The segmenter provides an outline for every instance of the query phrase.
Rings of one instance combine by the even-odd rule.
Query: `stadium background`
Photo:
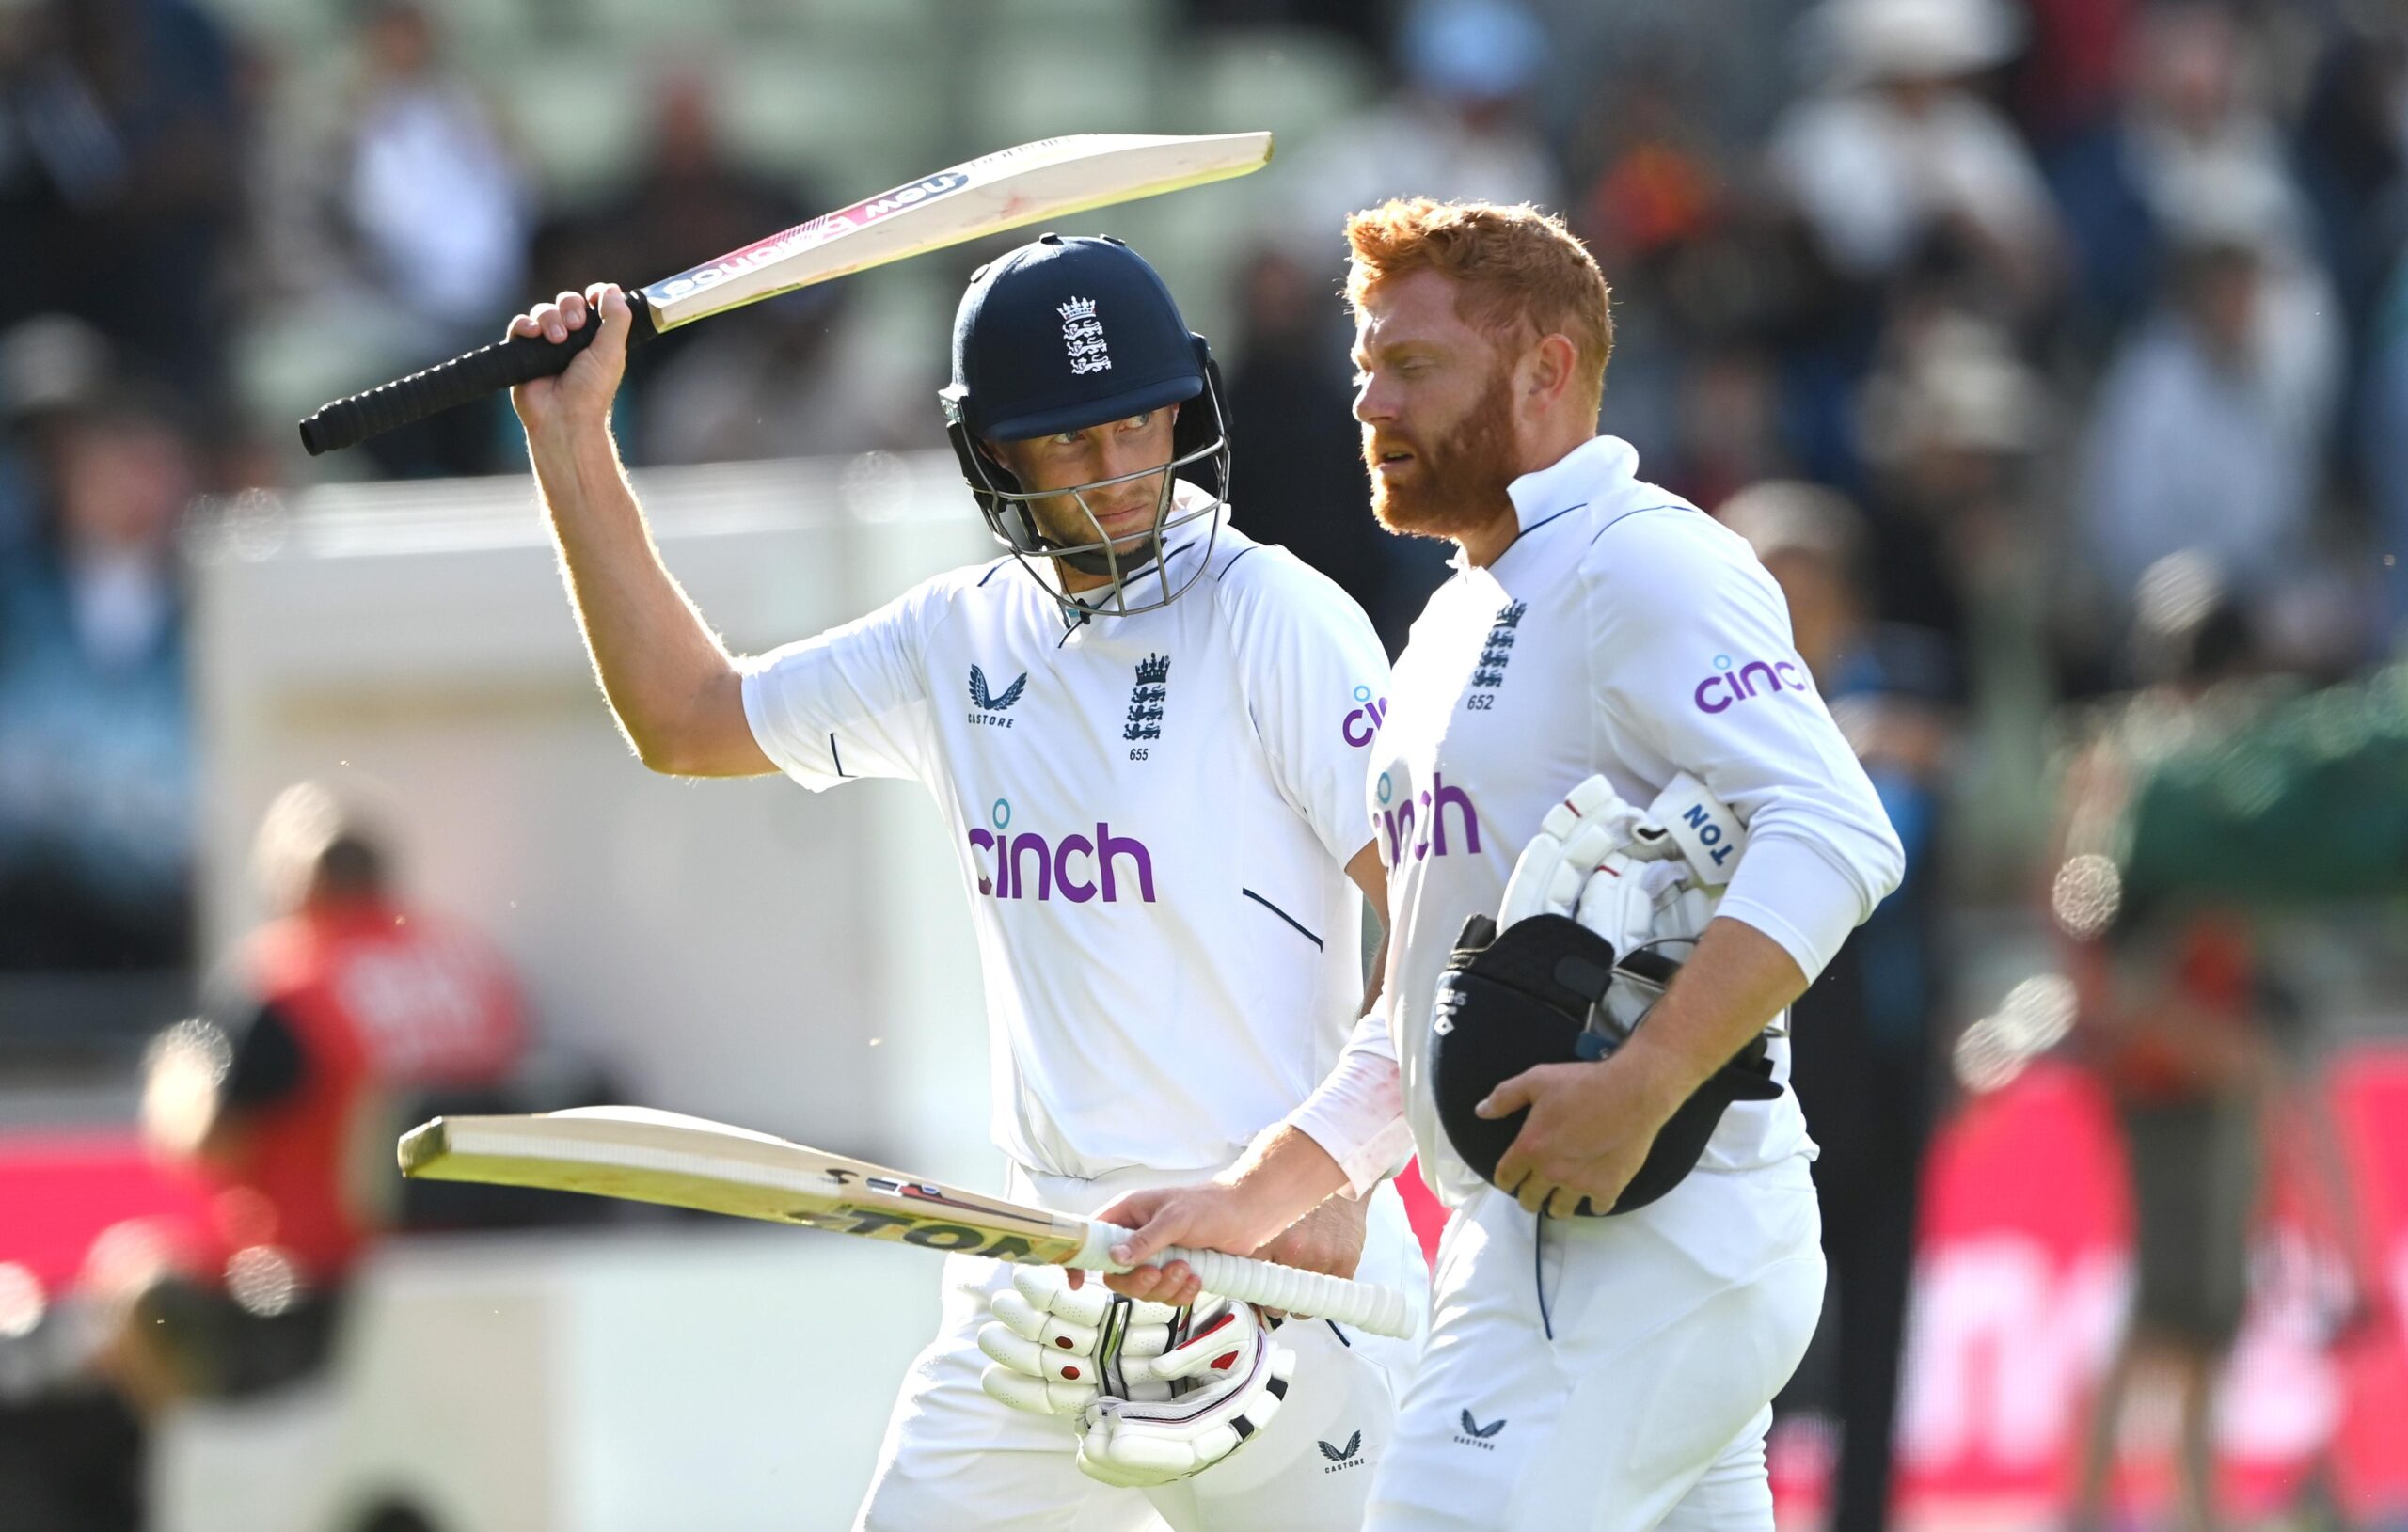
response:
[[[1889,1027],[1850,1061],[1931,1119],[1896,1471],[1900,1517],[1918,1526],[2052,1524],[2064,1515],[2085,1398],[2115,1345],[2134,1216],[2102,1087],[2069,1029],[2055,861],[2067,761],[2150,664],[2134,635],[2187,602],[2246,614],[2251,671],[2311,687],[2367,673],[2397,650],[2408,592],[2393,554],[2407,520],[2408,11],[2384,0],[6,0],[0,9],[0,1404],[12,1429],[86,1377],[78,1298],[94,1269],[212,1218],[205,1191],[146,1154],[136,1128],[144,1051],[261,909],[246,857],[262,809],[291,781],[337,780],[376,810],[415,900],[481,925],[514,960],[547,1050],[609,1069],[626,1097],[990,1183],[978,987],[945,846],[911,790],[674,783],[641,770],[594,696],[501,403],[325,461],[300,456],[290,421],[323,400],[462,350],[561,285],[660,276],[812,213],[1006,143],[1069,131],[1275,130],[1280,157],[1259,178],[1063,223],[1125,236],[1161,267],[1230,375],[1240,525],[1296,548],[1354,590],[1394,646],[1442,562],[1371,529],[1353,453],[1338,276],[1342,213],[1397,191],[1532,200],[1566,213],[1615,284],[1619,339],[1605,418],[1656,478],[1712,509],[1767,479],[1831,486],[1862,518],[1863,639],[1925,861],[1862,973]],[[933,1315],[934,1264],[846,1241],[633,1218],[568,1233],[398,1236],[371,1261],[332,1372],[276,1398],[180,1409],[149,1432],[149,1525],[341,1528],[406,1506],[440,1528],[838,1525],[865,1478],[893,1381]],[[972,247],[792,296],[653,348],[626,391],[619,432],[672,566],[735,647],[756,650],[844,619],[989,546],[938,446],[933,396]],[[2375,1525],[2408,1517],[2408,1059],[2396,909],[2319,907],[2270,933],[2302,999],[2269,1034],[2285,1064],[2249,1312],[2221,1395],[2225,1481],[2243,1519]],[[1774,1443],[1785,1524],[1813,1525],[1828,1508],[1835,1339],[1808,1364]],[[2169,1516],[2164,1410],[2131,1426],[2117,1504],[2139,1525]]]

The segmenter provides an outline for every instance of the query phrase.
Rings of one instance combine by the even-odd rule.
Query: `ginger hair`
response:
[[[1614,339],[1609,288],[1591,253],[1557,215],[1545,213],[1528,203],[1446,202],[1416,197],[1395,199],[1350,216],[1345,230],[1351,252],[1346,296],[1357,313],[1379,283],[1423,270],[1434,271],[1457,284],[1457,311],[1465,323],[1507,345],[1560,332],[1574,344],[1587,400],[1599,403]]]

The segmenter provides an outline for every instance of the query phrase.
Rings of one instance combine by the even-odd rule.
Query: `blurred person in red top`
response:
[[[2276,1026],[2295,1014],[2273,984],[2244,909],[2203,898],[2147,910],[2129,908],[2102,850],[2152,759],[2189,732],[2212,726],[2227,687],[2259,672],[2260,659],[2246,613],[2204,555],[2192,550],[2160,561],[2142,581],[2131,663],[2141,687],[2077,758],[2067,779],[2061,851],[2050,898],[2078,996],[2078,1043],[2112,1101],[2127,1147],[2134,1251],[2133,1292],[2123,1336],[2093,1403],[2071,1523],[2076,1531],[2106,1525],[2109,1479],[2135,1382],[2151,1373],[2170,1380],[2178,1404],[2178,1524],[2187,1532],[2216,1528],[2213,1426],[2216,1385],[2243,1318],[2249,1285],[2249,1235],[2264,1174],[2263,1117],[2281,1075]]]
[[[331,1337],[341,1285],[376,1234],[392,1222],[392,1145],[398,1130],[424,1111],[492,1109],[520,1067],[527,1042],[515,987],[501,956],[479,935],[401,903],[391,890],[384,843],[356,813],[321,784],[289,787],[267,812],[257,843],[258,873],[274,919],[244,940],[213,984],[206,1016],[170,1030],[150,1053],[143,1099],[145,1130],[163,1156],[189,1162],[216,1186],[214,1240],[227,1255],[220,1277],[161,1276],[120,1297],[131,1320],[108,1353],[109,1371],[139,1405],[189,1394],[235,1395],[265,1388],[315,1369]]]

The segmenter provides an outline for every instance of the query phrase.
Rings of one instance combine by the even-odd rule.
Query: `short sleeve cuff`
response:
[[[1772,835],[1751,840],[1716,914],[1743,922],[1784,948],[1810,982],[1815,980],[1865,913],[1857,885],[1829,856],[1810,843],[1791,836]]]
[[[740,695],[747,723],[758,747],[787,777],[816,791],[824,791],[843,779],[784,747],[784,733],[775,722],[776,703],[769,690],[774,682],[770,672],[777,657],[774,654],[743,657],[737,662],[740,671]]]

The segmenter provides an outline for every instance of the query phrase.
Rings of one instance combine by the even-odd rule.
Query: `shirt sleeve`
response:
[[[1904,874],[1901,845],[1866,774],[1838,730],[1795,647],[1782,592],[1741,540],[1697,511],[1684,507],[1634,513],[1604,529],[1586,559],[1593,661],[1604,716],[1628,739],[1656,753],[1668,774],[1685,769],[1698,776],[1748,827],[1747,845],[1717,913],[1744,921],[1783,947],[1811,981]]]
[[[1280,548],[1258,545],[1244,549],[1219,575],[1216,595],[1228,620],[1250,718],[1285,800],[1306,818],[1331,857],[1343,866],[1368,844],[1362,810],[1369,744],[1386,703],[1390,673],[1385,651],[1361,608],[1337,585]]]
[[[1387,1020],[1387,1002],[1385,996],[1359,1020],[1331,1074],[1290,1115],[1287,1122],[1329,1153],[1348,1177],[1348,1195],[1358,1198],[1399,1172],[1413,1153],[1413,1141],[1403,1108],[1401,1072]]]
[[[292,1098],[301,1088],[310,1070],[295,1029],[275,1001],[222,1010],[217,1019],[230,1045],[230,1058],[219,1089],[219,1109],[251,1112],[273,1107]]]
[[[742,699],[748,721],[761,749],[788,776],[817,792],[856,777],[926,778],[932,751],[924,666],[926,624],[942,607],[942,594],[925,584],[852,623],[743,661]]]

